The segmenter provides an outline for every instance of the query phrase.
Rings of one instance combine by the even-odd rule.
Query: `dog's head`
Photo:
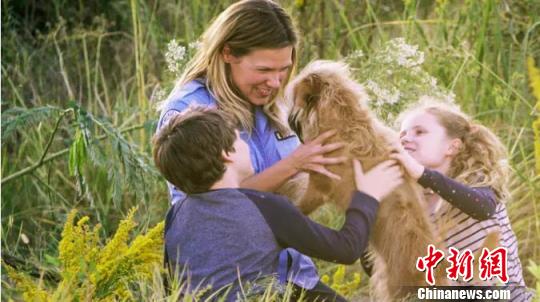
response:
[[[289,125],[298,135],[303,140],[310,140],[316,137],[324,127],[324,123],[332,123],[334,128],[340,126],[335,122],[338,122],[349,113],[360,110],[364,106],[360,103],[367,101],[367,95],[362,87],[352,80],[348,66],[344,63],[332,61],[318,60],[309,64],[290,82],[285,91],[286,98],[290,103]]]

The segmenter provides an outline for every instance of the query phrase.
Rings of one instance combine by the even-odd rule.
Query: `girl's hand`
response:
[[[287,159],[296,171],[313,171],[337,180],[341,180],[341,177],[327,170],[325,165],[340,164],[345,162],[347,158],[343,156],[339,157],[324,157],[324,154],[337,150],[345,146],[345,143],[333,143],[324,145],[324,142],[329,138],[336,134],[336,130],[331,130],[323,133],[313,140],[299,146]]]
[[[402,147],[400,143],[398,143],[393,145],[394,149],[395,149],[393,153],[391,153],[390,157],[395,160],[399,161],[406,171],[413,179],[418,180],[422,175],[424,171],[425,167],[422,165],[415,159]]]
[[[361,165],[358,160],[354,159],[353,161],[353,165],[355,177],[355,183],[358,190],[370,195],[380,202],[384,198],[389,194],[404,181],[403,174],[401,169],[395,160],[390,160],[382,162],[374,167],[366,173],[364,173]]]

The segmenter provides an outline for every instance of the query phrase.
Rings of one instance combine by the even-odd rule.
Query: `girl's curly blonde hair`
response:
[[[491,187],[497,194],[501,202],[505,202],[509,196],[507,185],[510,175],[510,168],[508,162],[508,157],[506,148],[495,134],[488,128],[472,120],[468,115],[461,111],[457,105],[445,103],[430,97],[421,97],[418,103],[414,104],[400,114],[397,120],[400,124],[404,117],[414,112],[422,111],[433,115],[446,130],[447,135],[452,138],[459,138],[462,142],[461,148],[457,154],[452,160],[447,176],[474,187],[485,186]]]

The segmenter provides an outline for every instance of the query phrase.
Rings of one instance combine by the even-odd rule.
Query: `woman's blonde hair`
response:
[[[404,117],[413,112],[421,111],[433,115],[446,130],[447,135],[451,138],[459,138],[462,142],[461,148],[452,160],[448,176],[459,181],[475,187],[482,186],[490,186],[497,194],[501,202],[507,201],[509,194],[507,186],[510,174],[510,170],[506,148],[495,134],[488,128],[472,120],[469,116],[462,112],[457,105],[444,103],[429,97],[422,97],[419,102],[415,104],[400,114],[397,121],[402,121]]]
[[[201,37],[201,44],[197,52],[188,64],[176,85],[176,89],[197,78],[205,78],[210,92],[217,101],[218,107],[232,117],[236,123],[244,129],[251,131],[254,124],[254,119],[251,103],[242,97],[238,89],[232,80],[229,64],[225,63],[222,57],[222,52],[225,46],[229,47],[232,55],[239,57],[246,55],[256,49],[277,49],[289,46],[293,47],[292,56],[293,66],[296,65],[297,34],[290,17],[278,4],[269,0],[244,0],[231,5],[216,18]],[[283,89],[292,74],[294,66],[289,72],[278,93],[263,109],[273,125],[283,134],[289,132],[289,128],[283,120],[276,100],[283,97]]]

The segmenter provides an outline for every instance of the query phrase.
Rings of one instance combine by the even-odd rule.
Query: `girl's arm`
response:
[[[488,187],[478,187],[474,188],[461,183],[436,171],[428,169],[423,166],[408,154],[405,150],[398,148],[397,152],[392,154],[391,157],[400,161],[409,175],[415,179],[424,187],[432,189],[436,193],[445,200],[466,214],[477,220],[485,220],[490,218],[495,212],[497,204],[497,199],[494,191]]]
[[[479,220],[485,220],[490,218],[495,213],[497,204],[497,198],[494,191],[489,187],[472,187],[465,185],[438,172],[426,168],[421,176],[418,180],[418,183],[425,187],[432,189],[436,193],[454,206],[473,218]]]

